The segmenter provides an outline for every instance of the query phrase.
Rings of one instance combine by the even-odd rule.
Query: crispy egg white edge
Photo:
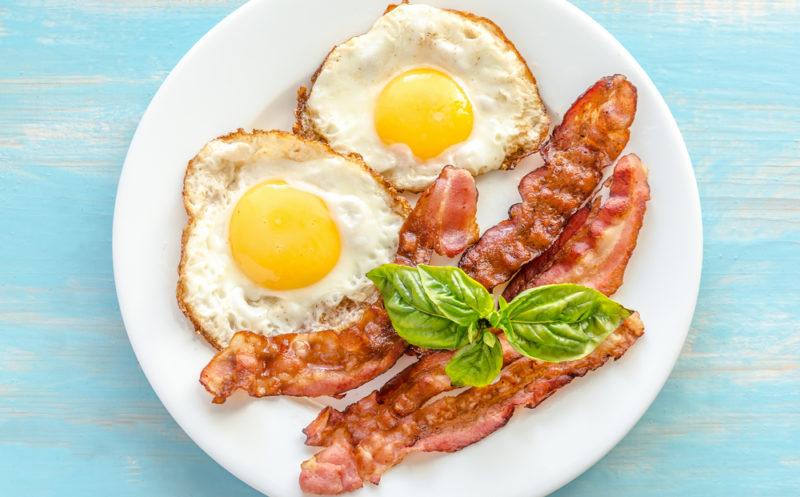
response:
[[[314,158],[301,164],[287,158],[270,156],[270,151],[247,142],[215,140],[206,146],[188,172],[185,183],[194,221],[186,236],[181,276],[183,305],[190,308],[193,320],[220,344],[226,344],[237,330],[245,329],[267,335],[326,329],[353,322],[357,310],[339,311],[341,315],[330,315],[345,298],[356,303],[373,302],[377,292],[364,274],[374,267],[392,260],[396,251],[399,231],[405,218],[390,207],[392,199],[368,172],[343,157],[331,154],[325,158]],[[269,179],[281,179],[293,187],[315,194],[325,201],[340,232],[341,254],[336,266],[322,280],[305,288],[286,291],[269,290],[252,282],[238,268],[231,255],[228,240],[228,226],[232,212],[241,195],[254,186]]]
[[[398,188],[419,191],[432,182],[444,165],[452,164],[478,175],[504,166],[507,156],[519,141],[528,142],[532,152],[537,148],[549,124],[545,109],[524,62],[508,42],[484,24],[460,14],[420,4],[402,4],[377,20],[369,31],[334,48],[320,69],[306,104],[306,110],[316,130],[339,152],[360,154],[369,165],[383,174]],[[385,145],[375,131],[373,111],[363,113],[362,109],[372,109],[380,92],[392,78],[410,69],[419,67],[435,68],[449,75],[462,87],[472,104],[474,116],[473,130],[468,140],[452,146],[435,158],[425,161],[416,158],[405,144]]]

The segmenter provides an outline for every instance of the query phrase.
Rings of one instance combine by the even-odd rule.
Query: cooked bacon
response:
[[[406,220],[401,231],[396,261],[401,264],[413,265],[415,261],[429,260],[434,252],[447,257],[454,257],[476,242],[479,236],[478,226],[476,220],[478,192],[473,178],[467,171],[446,166],[432,185],[422,193],[414,210]]]
[[[306,436],[306,444],[314,446],[327,446],[337,442],[357,443],[375,430],[383,430],[393,428],[399,419],[420,407],[425,401],[439,393],[451,389],[450,380],[443,370],[452,356],[452,352],[444,351],[425,355],[390,380],[379,390],[374,391],[357,402],[350,405],[343,411],[339,411],[329,406],[323,409],[314,421],[307,426],[303,431]]]
[[[560,363],[549,363],[527,359],[516,360],[506,368],[496,382],[484,388],[473,388],[453,397],[444,397],[429,404],[404,417],[391,429],[373,432],[354,447],[344,440],[326,448],[301,466],[300,484],[304,491],[322,494],[336,494],[360,488],[365,480],[378,484],[383,473],[401,461],[408,453],[420,451],[454,452],[480,440],[505,425],[519,406],[533,408],[572,380],[600,367],[610,359],[619,359],[643,333],[643,325],[637,314],[633,314],[594,351],[580,360]],[[347,479],[325,477],[329,473],[350,475]],[[353,464],[357,469],[361,481],[352,477]],[[333,466],[321,466],[320,460]]]
[[[621,286],[625,268],[636,245],[650,193],[647,177],[647,169],[638,156],[632,154],[624,157],[618,162],[610,179],[609,198],[601,205],[598,198],[589,208],[584,208],[570,220],[568,227],[551,249],[526,265],[512,280],[502,295],[509,301],[526,289],[554,283],[577,283],[594,288],[608,295],[613,293]]]
[[[352,455],[347,464],[357,463],[363,478],[376,482],[384,471],[398,462],[406,453],[416,451],[454,451],[481,439],[504,425],[512,414],[520,399],[533,398],[527,405],[533,407],[572,379],[600,366],[609,358],[596,351],[586,358],[572,363],[550,364],[524,359],[518,361],[514,351],[504,345],[506,369],[501,379],[517,374],[521,368],[545,368],[537,381],[516,394],[516,400],[493,405],[479,413],[458,403],[452,405],[450,412],[459,422],[443,422],[439,428],[432,421],[412,447],[406,446],[405,429],[410,426],[408,419],[424,415],[428,407],[420,408],[432,398],[453,388],[443,369],[453,352],[438,352],[424,357],[391,380],[379,391],[375,392],[341,412],[328,407],[305,430],[308,445],[350,447]],[[525,267],[525,274],[531,277],[518,280],[518,291],[543,284],[567,282],[591,286],[608,295],[614,294],[622,283],[622,277],[636,242],[649,196],[646,168],[636,155],[629,155],[619,161],[611,178],[609,198],[601,205],[599,199],[577,212],[569,221],[561,237],[546,251]],[[641,335],[643,327],[637,316],[633,316],[609,338],[618,345],[616,359]],[[326,487],[325,478],[317,478],[313,487],[302,484],[316,472],[313,459],[303,465],[301,484],[308,492],[329,493],[336,487]],[[363,483],[350,479],[351,485],[340,488],[336,493],[360,488]],[[373,440],[373,449],[365,449],[368,440]],[[465,422],[467,412],[477,413]],[[622,334],[629,342],[613,338]],[[598,350],[607,350],[608,339]],[[604,358],[598,362],[590,358]]]
[[[621,285],[627,263],[635,247],[649,197],[646,167],[636,155],[628,155],[619,161],[611,178],[609,198],[601,205],[598,198],[592,204],[581,209],[570,219],[561,236],[549,249],[525,266],[512,281],[503,296],[509,301],[524,289],[555,283],[574,283],[592,287],[607,295],[613,295]],[[434,396],[452,389],[444,368],[454,352],[445,351],[428,355],[393,378],[380,390],[347,407],[343,412],[327,407],[304,431],[309,445],[326,446],[341,437],[356,444],[371,432],[395,426],[400,418],[413,412]],[[506,347],[506,364],[517,357],[512,349]]]
[[[413,451],[456,451],[487,436],[506,424],[518,405],[533,407],[573,379],[601,366],[610,357],[618,358],[642,334],[643,326],[635,314],[594,352],[582,360],[556,364],[519,358],[513,350],[504,345],[506,369],[497,384],[509,385],[510,398],[507,391],[488,390],[485,394],[480,408],[462,396],[469,392],[480,392],[486,389],[472,389],[455,398],[460,400],[441,399],[443,417],[432,416],[430,406],[422,407],[431,398],[453,388],[443,369],[453,352],[440,352],[424,357],[388,382],[383,388],[340,412],[329,407],[304,431],[309,445],[335,445],[337,453],[343,447],[350,447],[352,457],[340,459],[351,467],[355,463],[364,479],[377,483],[382,473]],[[611,196],[602,208],[584,209],[569,222],[566,236],[559,240],[547,266],[562,268],[557,272],[543,271],[548,279],[533,279],[547,284],[568,281],[595,287],[610,296],[618,289],[640,226],[648,193],[645,168],[635,156],[628,156],[618,165],[612,180]],[[592,243],[577,257],[571,257],[573,245],[581,242],[588,225],[597,227],[600,218],[609,220],[604,226],[623,226],[625,244],[613,243],[614,249],[623,251],[626,256],[614,256],[603,243]],[[359,488],[364,484],[351,478],[345,487],[326,486],[326,478],[320,477],[313,458],[302,466],[301,486],[306,491],[318,493],[338,493]],[[587,261],[601,261],[585,269],[601,268],[600,272],[614,276],[598,280],[592,271],[566,271],[570,264],[580,265]],[[623,203],[614,199],[624,199],[629,208],[613,210],[607,207]],[[326,459],[327,448],[318,454]],[[305,486],[309,479],[313,479],[314,485]],[[419,420],[425,421],[422,426],[415,424]]]
[[[546,251],[524,266],[503,294],[508,301],[527,288],[556,283],[574,283],[594,288],[607,295],[613,295],[621,285],[626,266],[635,247],[650,191],[647,181],[647,169],[636,155],[628,155],[619,161],[611,178],[610,196],[601,206],[599,200],[579,210],[569,221],[557,241]],[[308,445],[326,446],[341,437],[355,444],[377,429],[383,430],[395,426],[400,418],[409,414],[437,395],[453,388],[443,369],[454,352],[437,352],[424,357],[418,362],[409,366],[380,389],[341,411],[328,407],[303,431]],[[513,349],[505,347],[506,364],[517,358]]]
[[[546,250],[556,239],[569,219],[595,190],[602,177],[602,171],[618,157],[628,142],[629,130],[634,118],[637,104],[637,89],[621,75],[601,79],[573,104],[541,153],[544,160],[544,166],[526,175],[518,185],[522,202],[511,207],[509,217],[484,233],[478,243],[465,252],[459,266],[489,289],[509,280],[520,267]]]
[[[311,333],[293,333],[267,337],[246,331],[236,333],[227,347],[216,354],[201,373],[200,382],[214,397],[213,402],[222,403],[238,388],[255,397],[278,395],[306,396],[313,397],[327,395],[335,396],[361,385],[390,368],[407,348],[407,343],[396,334],[382,305],[376,304],[366,307],[358,322],[343,330]],[[434,251],[442,255],[453,256],[477,238],[477,226],[474,218],[477,208],[477,191],[470,173],[452,168],[445,168],[435,182],[425,191],[401,230],[397,258],[400,263],[415,264],[428,262]]]
[[[242,389],[255,397],[276,395],[309,396],[334,395],[357,387],[391,367],[407,348],[405,342],[396,335],[382,306],[374,305],[366,309],[357,323],[341,331],[322,331],[315,333],[297,333],[268,337],[247,331],[237,332],[228,346],[216,355],[201,373],[200,381],[214,397],[213,403],[221,403],[237,389]]]
[[[396,426],[402,418],[414,412],[436,395],[453,389],[450,379],[445,372],[445,367],[453,355],[453,351],[441,351],[424,355],[419,361],[409,366],[391,379],[380,389],[352,404],[342,412],[328,406],[302,431],[307,435],[306,444],[314,446],[327,446],[343,440],[351,444],[356,444],[372,433],[381,430],[387,430]],[[499,336],[504,354],[504,364],[509,364],[520,357],[519,353],[510,346],[503,336]]]

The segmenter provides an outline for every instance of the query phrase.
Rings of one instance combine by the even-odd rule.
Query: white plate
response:
[[[113,260],[119,304],[129,337],[144,372],[164,405],[184,430],[207,453],[236,476],[272,497],[300,496],[297,480],[300,462],[311,455],[300,430],[317,414],[313,403],[286,398],[252,400],[238,394],[222,406],[214,406],[198,382],[198,374],[213,352],[193,331],[176,306],[175,291],[180,233],[185,221],[180,193],[185,164],[208,140],[239,127],[290,129],[296,87],[307,80],[332,45],[368,29],[386,6],[373,0],[251,1],[224,20],[197,43],[171,73],[149,105],[132,142],[118,187],[113,236]],[[576,97],[603,75],[625,73],[639,88],[639,109],[628,150],[638,153],[651,168],[652,197],[637,249],[627,271],[625,284],[616,299],[641,312],[648,332],[623,359],[577,381],[534,410],[519,411],[506,428],[459,453],[414,455],[387,473],[379,487],[367,486],[359,495],[404,496],[410,495],[531,497],[545,495],[570,481],[608,452],[642,416],[665,382],[681,349],[692,317],[700,278],[702,239],[699,200],[690,160],[676,124],[660,94],[635,60],[609,33],[576,8],[561,0],[531,2],[455,0],[435,4],[474,12],[498,22],[529,63],[556,123]],[[499,172],[480,178],[480,224],[485,229],[501,218],[514,198],[517,179],[539,163],[531,157],[514,172]]]

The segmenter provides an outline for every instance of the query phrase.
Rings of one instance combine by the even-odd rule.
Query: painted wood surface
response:
[[[160,83],[188,47],[242,1],[85,0],[1,0],[0,5],[0,343],[0,496],[252,496],[256,493],[215,464],[184,435],[157,400],[136,363],[119,316],[112,277],[111,224],[116,183],[134,127]],[[575,2],[616,35],[650,73],[674,112],[693,157],[702,197],[706,244],[702,288],[689,340],[669,382],[644,418],[615,450],[579,479],[558,492],[557,496],[800,496],[800,79],[800,2],[793,0],[580,0]]]

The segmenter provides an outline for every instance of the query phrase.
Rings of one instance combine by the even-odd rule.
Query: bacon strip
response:
[[[647,169],[638,156],[632,154],[624,157],[618,162],[610,179],[610,196],[601,206],[598,197],[591,206],[583,209],[573,218],[558,241],[546,253],[529,263],[517,274],[502,295],[509,301],[526,289],[554,283],[577,283],[594,288],[608,295],[613,294],[622,284],[625,269],[636,245],[650,195]]]
[[[227,347],[218,353],[202,371],[200,381],[214,397],[213,403],[222,403],[237,389],[243,389],[252,397],[277,395],[310,396],[335,395],[357,387],[391,367],[406,349],[406,343],[396,335],[382,306],[375,305],[368,307],[357,323],[342,331],[323,331],[315,333],[295,333],[269,337],[246,331],[236,333]]]
[[[413,265],[415,261],[429,261],[433,252],[449,257],[454,257],[476,242],[479,237],[479,230],[476,220],[478,192],[473,178],[468,172],[447,165],[432,185],[422,193],[413,212],[408,217],[401,230],[397,258],[399,264]]]
[[[600,80],[573,104],[541,153],[546,164],[525,176],[518,187],[523,202],[510,207],[509,218],[484,233],[479,242],[464,253],[459,266],[489,289],[509,280],[520,267],[546,250],[556,239],[569,219],[594,191],[602,178],[602,171],[616,159],[627,144],[637,105],[637,89],[620,74]]]
[[[246,331],[236,333],[227,347],[216,354],[201,373],[200,382],[214,396],[213,403],[223,403],[235,390],[240,389],[255,397],[278,395],[309,396],[338,395],[363,384],[390,368],[408,347],[395,332],[381,304],[366,307],[359,321],[345,330],[310,333],[293,333],[267,337]],[[475,219],[477,194],[473,179],[468,172],[448,167],[444,169],[437,180],[425,191],[401,230],[397,259],[399,263],[415,264],[428,262],[434,251],[452,257],[476,240],[478,233]]]
[[[633,314],[592,353],[580,360],[561,363],[548,363],[527,359],[514,360],[503,372],[497,382],[484,388],[472,388],[456,396],[442,398],[427,405],[404,417],[391,429],[373,432],[355,446],[341,439],[301,465],[300,485],[303,491],[321,494],[336,494],[360,488],[365,480],[378,484],[383,473],[401,461],[409,453],[421,451],[454,452],[480,440],[505,425],[519,406],[534,407],[574,379],[602,366],[610,359],[618,360],[643,333],[643,325],[637,314]]]

